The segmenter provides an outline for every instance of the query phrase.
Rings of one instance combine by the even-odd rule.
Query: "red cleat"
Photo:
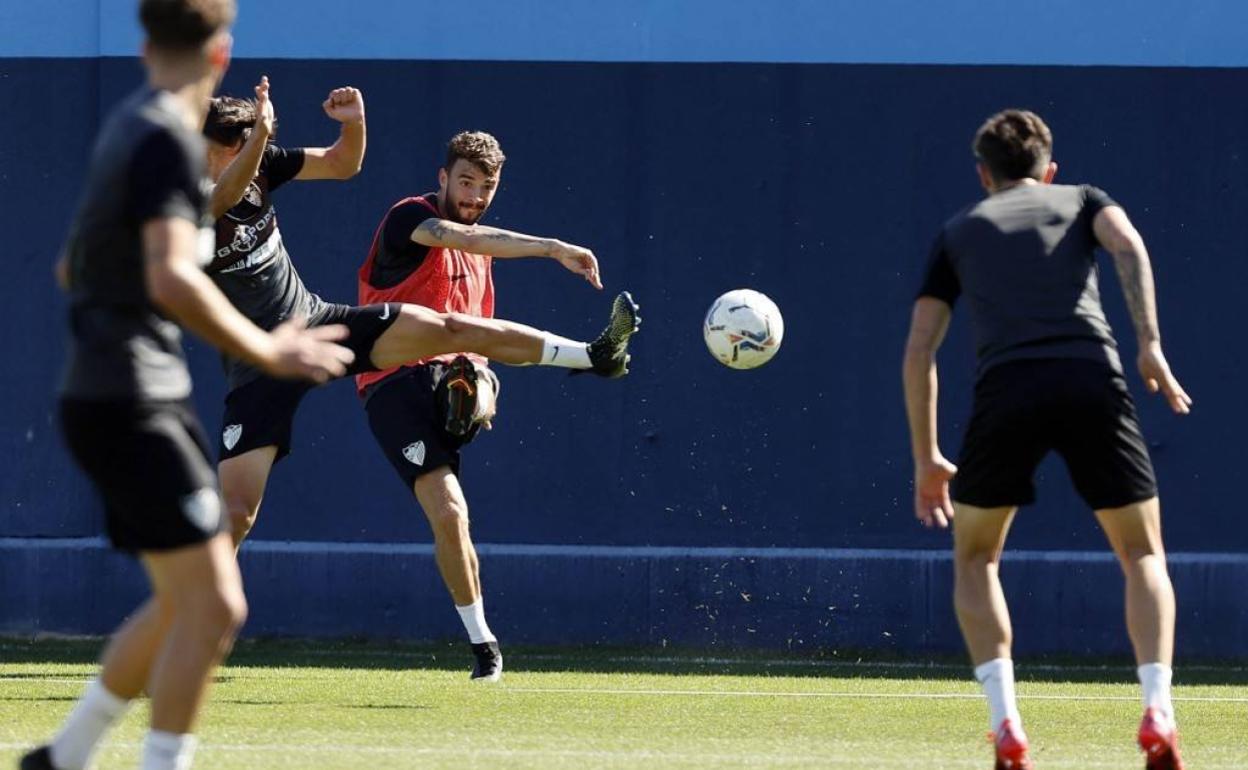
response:
[[[1029,756],[1028,742],[1026,736],[1020,727],[1016,726],[1010,719],[1006,719],[1002,723],[996,734],[990,737],[994,744],[996,757],[995,770],[1033,770],[1034,766]]]
[[[1148,707],[1145,712],[1138,733],[1138,744],[1146,755],[1146,770],[1183,770],[1184,766],[1178,750],[1178,730],[1172,718],[1168,718],[1163,712],[1154,707]]]

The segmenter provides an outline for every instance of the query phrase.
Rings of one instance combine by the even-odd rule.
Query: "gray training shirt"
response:
[[[269,331],[291,317],[302,316],[315,326],[327,309],[326,303],[308,290],[295,269],[283,242],[271,196],[272,192],[295,177],[303,167],[304,153],[302,149],[286,149],[270,144],[265,148],[257,176],[249,185],[242,199],[216,222],[215,253],[208,272],[216,284],[238,310],[261,328]],[[224,362],[230,391],[265,375],[251,365],[227,357]]]
[[[146,290],[142,228],[150,219],[183,218],[203,228],[209,225],[205,210],[205,149],[199,133],[186,127],[173,95],[145,87],[118,105],[104,123],[91,157],[83,198],[73,220],[65,248],[70,274],[70,312],[71,342],[60,394],[78,400],[147,402],[183,399],[191,393],[191,382],[180,343],[180,330],[154,306]],[[211,242],[211,230],[204,229],[202,262],[206,262]]]
[[[948,221],[935,241],[928,270],[919,296],[934,297],[952,306],[960,295],[967,296],[980,375],[997,365],[1012,360],[1054,358],[1088,359],[1103,362],[1120,374],[1122,370],[1116,344],[1101,305],[1095,258],[1097,243],[1091,222],[1104,207],[1118,205],[1104,192],[1092,186],[1025,184],[991,195]]]

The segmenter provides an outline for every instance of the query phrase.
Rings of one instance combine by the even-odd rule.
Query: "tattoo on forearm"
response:
[[[444,240],[449,231],[446,223],[441,220],[427,220],[427,229],[430,234],[440,241]]]
[[[1132,248],[1116,250],[1113,254],[1115,264],[1135,329],[1139,335],[1156,337],[1158,332],[1156,317],[1155,302],[1150,272],[1138,253]]]

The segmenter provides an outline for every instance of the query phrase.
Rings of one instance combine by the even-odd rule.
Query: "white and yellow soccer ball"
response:
[[[712,355],[723,364],[733,369],[752,369],[767,363],[779,350],[784,334],[784,322],[778,307],[765,294],[749,289],[738,289],[725,293],[714,301],[706,316],[703,329],[705,342]]]

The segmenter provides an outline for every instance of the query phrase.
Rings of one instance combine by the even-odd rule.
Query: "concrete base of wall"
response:
[[[767,549],[484,545],[479,545],[490,625],[507,643],[713,646],[804,650],[859,648],[914,654],[962,650],[951,602],[952,566],[948,552],[908,550]],[[241,552],[251,611],[245,635],[267,636],[455,639],[463,634],[427,545],[251,542]],[[97,539],[58,539],[0,538],[0,633],[107,634],[146,595],[142,568]],[[1096,655],[1129,653],[1122,608],[1122,578],[1110,554],[1074,552],[1007,552],[1001,574],[1012,606],[1017,652]],[[1179,657],[1242,657],[1248,654],[1248,556],[1228,554],[1170,554],[1170,567],[1179,599]]]

